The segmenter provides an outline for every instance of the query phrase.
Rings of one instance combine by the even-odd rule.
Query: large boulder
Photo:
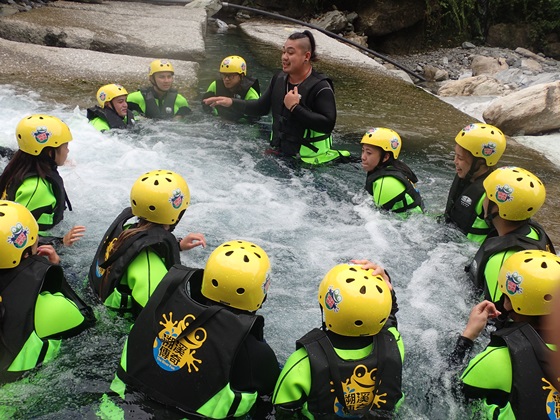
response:
[[[375,0],[359,3],[356,7],[356,11],[359,15],[355,25],[357,30],[369,36],[377,37],[389,34],[412,26],[421,21],[425,18],[425,5],[423,1],[413,0],[402,0],[398,1],[380,0]]]
[[[508,135],[526,135],[542,133],[560,129],[560,81],[551,83],[536,85],[513,93],[505,97],[496,99],[483,113],[483,117],[486,122],[499,127]]]
[[[514,49],[520,46],[527,46],[531,45],[530,34],[530,25],[500,23],[492,26],[489,28],[486,43],[490,46]]]
[[[497,58],[479,55],[473,57],[471,65],[472,73],[473,76],[476,76],[484,74],[488,74],[492,75],[504,70],[507,70],[509,67],[504,58]]]
[[[496,79],[488,75],[479,75],[481,76],[470,77],[462,79],[449,81],[440,88],[438,92],[438,96],[444,96],[448,97],[453,96],[500,96],[509,93],[510,91],[508,87],[502,84]]]
[[[204,37],[206,29],[206,12],[204,8],[188,9],[182,6],[164,6],[141,3],[112,1],[102,4],[91,4],[57,1],[46,7],[4,17],[0,21],[0,37],[8,40],[31,43],[41,45],[85,49],[119,54],[199,61],[205,58],[205,48]]]

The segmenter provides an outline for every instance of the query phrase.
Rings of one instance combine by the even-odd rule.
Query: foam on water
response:
[[[266,320],[265,336],[282,363],[295,348],[295,340],[320,323],[316,288],[324,275],[333,265],[355,259],[367,258],[383,264],[391,274],[399,301],[398,319],[406,348],[404,387],[407,398],[402,410],[404,418],[444,418],[463,411],[436,381],[444,368],[443,363],[466,319],[473,299],[463,269],[477,248],[458,233],[440,224],[430,215],[415,215],[406,220],[375,210],[368,195],[363,190],[365,175],[357,163],[310,169],[265,154],[266,144],[258,127],[224,124],[210,117],[196,117],[192,123],[143,121],[135,132],[111,132],[103,135],[89,125],[83,110],[52,107],[42,102],[37,95],[20,92],[9,86],[0,86],[0,146],[15,148],[14,129],[20,119],[29,113],[44,112],[58,116],[68,123],[73,134],[68,163],[60,170],[75,211],[67,212],[59,232],[63,232],[76,223],[87,227],[86,237],[75,246],[64,251],[61,257],[70,282],[95,308],[99,321],[95,328],[64,343],[60,357],[26,379],[0,388],[0,402],[16,408],[12,416],[52,418],[90,416],[96,411],[100,395],[107,391],[118,361],[127,330],[125,323],[95,303],[84,281],[95,250],[105,230],[122,208],[128,205],[129,191],[135,179],[146,171],[161,168],[177,171],[185,177],[191,190],[191,204],[175,232],[179,237],[191,232],[204,232],[208,241],[208,249],[197,248],[182,255],[183,264],[202,268],[211,250],[225,240],[244,239],[257,243],[267,251],[272,263],[272,284],[262,312]],[[441,177],[432,165],[442,157],[426,150],[419,151],[407,160],[426,184],[426,197],[437,194],[446,197],[452,172]],[[426,404],[428,390],[443,397],[444,405]],[[2,158],[0,169],[8,162]]]

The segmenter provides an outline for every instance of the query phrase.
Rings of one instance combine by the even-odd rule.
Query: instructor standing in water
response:
[[[205,105],[229,107],[243,114],[259,116],[272,112],[273,120],[271,138],[271,146],[282,155],[298,157],[306,163],[317,164],[325,163],[342,156],[349,156],[349,152],[332,150],[332,131],[336,122],[336,107],[332,81],[324,75],[315,71],[310,63],[317,60],[315,42],[312,32],[306,31],[296,32],[289,36],[282,49],[282,70],[273,77],[266,91],[258,100],[247,101],[220,96],[204,100]]]

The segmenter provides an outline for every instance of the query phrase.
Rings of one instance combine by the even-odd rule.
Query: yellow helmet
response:
[[[511,300],[513,311],[521,315],[536,316],[549,315],[552,311],[552,301],[559,298],[560,278],[560,257],[548,252],[540,250],[523,250],[509,257],[502,266],[499,274],[498,281],[501,292]]]
[[[270,285],[270,261],[265,251],[253,243],[241,240],[235,240],[224,243],[216,248],[209,257],[204,271],[201,290],[202,294],[209,299],[239,309],[249,311],[256,311],[262,306]]]
[[[372,270],[366,270],[357,265],[341,264],[332,268],[325,276],[319,286],[318,299],[324,314],[326,327],[335,333],[345,336],[371,336],[377,334],[383,327],[391,311],[392,301],[390,289],[381,276],[372,274]]]
[[[190,201],[190,192],[187,184],[183,177],[174,172],[166,170],[154,170],[144,174],[137,179],[131,189],[130,198],[132,213],[136,216],[150,222],[167,225],[173,225],[179,222]]]
[[[38,225],[35,219],[28,209],[19,203],[4,200],[0,200],[0,269],[7,269],[15,267],[20,263],[23,253],[28,247],[33,245],[38,240]]]
[[[528,219],[534,215],[541,207],[545,200],[546,194],[545,187],[538,177],[526,170],[518,167],[502,167],[495,170],[484,180],[483,185],[489,200],[497,204],[500,217],[505,220],[514,221],[520,221]]]
[[[246,75],[247,73],[247,66],[245,61],[242,57],[238,56],[228,56],[221,61],[220,68],[220,73],[236,73]]]
[[[492,166],[496,165],[506,149],[506,137],[497,127],[487,124],[475,123],[477,124],[471,124],[463,128],[458,134],[455,139],[456,143],[471,153],[475,158],[483,158],[488,166]]]
[[[97,92],[96,96],[98,103],[101,108],[104,108],[106,102],[111,102],[114,98],[125,95],[128,95],[128,93],[124,87],[118,84],[109,84],[101,87]]]
[[[170,72],[174,74],[174,69],[172,65],[169,61],[165,60],[158,59],[151,62],[149,68],[149,76],[151,76],[155,73],[160,72],[166,72],[166,71]]]
[[[363,144],[367,144],[379,147],[385,151],[392,153],[395,160],[399,156],[402,145],[402,141],[399,135],[393,129],[377,127],[369,129],[362,138],[361,143]]]
[[[40,114],[36,114],[24,118],[19,122],[16,128],[16,136],[19,148],[23,152],[36,156],[40,154],[45,147],[51,147],[56,148],[72,140],[72,136],[69,127],[62,121],[56,117]]]

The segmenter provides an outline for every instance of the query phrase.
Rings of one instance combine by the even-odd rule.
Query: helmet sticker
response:
[[[400,143],[399,139],[395,137],[390,140],[390,144],[392,149],[395,150],[399,147]]]
[[[187,314],[181,321],[173,321],[173,313],[169,312],[169,318],[162,314],[163,321],[158,322],[163,328],[154,339],[153,350],[153,356],[158,366],[164,370],[171,372],[181,369],[186,365],[189,373],[199,370],[198,364],[202,364],[203,361],[194,357],[196,350],[201,347],[206,340],[207,334],[205,328],[198,328],[187,335],[177,340],[180,335],[196,318],[191,314]]]
[[[503,186],[497,185],[496,188],[496,194],[495,196],[497,201],[501,203],[510,202],[508,201],[513,201],[513,195],[514,189],[508,185],[507,184]]]
[[[483,144],[482,147],[482,155],[487,157],[492,155],[492,154],[496,153],[496,149],[497,145],[496,144],[491,142],[492,143]]]
[[[331,310],[335,311],[333,312],[338,312],[340,308],[339,307],[340,302],[342,301],[342,297],[339,289],[333,289],[333,286],[329,286],[328,290],[325,296],[325,305],[326,309]]]
[[[35,139],[38,143],[43,144],[47,142],[50,137],[51,137],[52,133],[48,131],[47,127],[41,126],[36,128],[36,130],[32,134]]]
[[[173,191],[172,196],[169,200],[169,201],[174,209],[179,209],[183,203],[184,197],[180,189],[177,189]]]
[[[468,132],[473,130],[477,128],[477,125],[475,124],[470,124],[463,128],[464,133],[465,132]]]
[[[264,294],[266,295],[270,286],[271,283],[270,272],[267,272],[266,274],[264,283],[262,285],[262,289]]]
[[[9,236],[7,240],[8,243],[13,245],[19,249],[25,247],[28,241],[29,230],[26,226],[25,228],[21,223],[17,223],[17,225],[11,228],[12,236]]]
[[[375,128],[370,128],[367,132],[366,134],[372,134],[376,132],[377,131],[377,127]]]
[[[229,65],[231,62],[232,61],[228,58],[227,58],[223,61],[223,65],[225,66],[229,66]]]
[[[103,91],[102,90],[99,94],[99,100],[103,102],[105,102],[106,98],[107,98],[107,94]]]
[[[506,275],[506,289],[509,295],[522,294],[523,290],[520,286],[522,282],[523,278],[523,277],[516,272],[510,273],[508,272]]]
[[[246,70],[246,65],[245,63],[241,63],[241,70],[245,72]]]

